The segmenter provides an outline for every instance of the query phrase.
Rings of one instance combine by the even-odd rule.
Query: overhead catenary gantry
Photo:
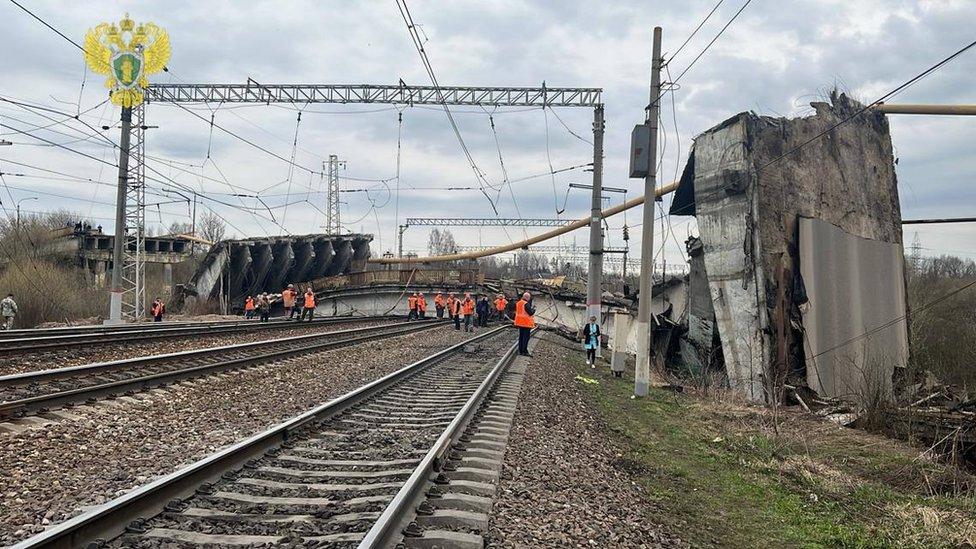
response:
[[[145,102],[150,103],[285,103],[306,105],[315,103],[350,104],[433,105],[455,106],[468,105],[486,107],[537,107],[542,108],[561,107],[592,108],[594,112],[593,130],[592,209],[588,224],[590,228],[590,261],[587,298],[588,307],[598,311],[602,293],[601,285],[603,252],[602,248],[603,238],[600,211],[602,196],[602,179],[604,116],[601,88],[551,87],[544,84],[535,87],[412,86],[402,82],[392,85],[356,84],[264,84],[249,78],[244,84],[199,84],[187,83],[151,84],[145,91]]]
[[[422,105],[456,105],[510,107],[598,107],[602,105],[602,89],[598,88],[538,87],[411,86],[403,83],[396,85],[352,84],[262,84],[248,78],[247,83],[231,84],[151,84],[146,91],[145,100],[149,102],[194,103],[283,103],[304,104],[308,103]]]

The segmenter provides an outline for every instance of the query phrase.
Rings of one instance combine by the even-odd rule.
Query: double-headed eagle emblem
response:
[[[152,23],[135,24],[127,15],[118,24],[110,23],[102,23],[87,32],[84,45],[86,63],[93,72],[109,76],[104,85],[111,90],[110,96],[113,103],[120,106],[130,108],[143,102],[144,95],[143,91],[149,84],[147,76],[162,71],[170,57],[170,47],[168,35],[164,29]]]

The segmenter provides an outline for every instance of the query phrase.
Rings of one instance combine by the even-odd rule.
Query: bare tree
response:
[[[190,223],[182,222],[172,222],[167,230],[167,234],[171,235],[182,234],[191,234],[193,228]]]
[[[221,218],[212,212],[208,211],[203,213],[198,221],[198,232],[200,237],[214,243],[218,242],[224,239],[226,234],[226,224]]]
[[[452,233],[448,229],[440,230],[435,228],[431,230],[428,243],[428,251],[430,255],[442,255],[453,254],[457,252],[457,246]]]

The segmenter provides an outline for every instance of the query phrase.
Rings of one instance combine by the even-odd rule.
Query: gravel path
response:
[[[96,344],[68,349],[59,349],[26,354],[19,353],[7,358],[0,360],[0,376],[31,371],[65,367],[151,355],[168,353],[301,335],[317,332],[324,332],[370,326],[391,322],[386,320],[368,321],[358,321],[342,322],[334,324],[311,326],[298,325],[294,328],[284,328],[269,330],[258,330],[220,335],[209,334],[205,336],[184,336],[144,342],[134,342],[103,344]]]
[[[565,342],[547,334],[534,350],[527,372],[507,449],[497,497],[492,510],[486,547],[674,547],[683,545],[649,520],[646,510],[651,504],[622,469],[612,466],[622,452],[608,437],[606,428],[584,399],[574,378],[583,359],[579,349],[568,350]]]
[[[99,504],[147,481],[241,439],[470,336],[445,328],[437,328],[417,334],[316,354],[224,375],[202,378],[163,390],[137,394],[138,400],[125,398],[68,410],[79,417],[14,435],[0,433],[0,478],[4,479],[0,494],[0,545],[9,544],[42,530],[46,524],[59,522],[78,512],[78,507]]]

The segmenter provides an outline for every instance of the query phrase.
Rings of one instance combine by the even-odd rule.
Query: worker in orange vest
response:
[[[408,306],[408,313],[407,320],[410,321],[416,318],[417,316],[418,298],[417,293],[413,293],[413,294],[409,296],[407,300]]]
[[[456,305],[459,301],[455,297],[454,293],[450,292],[446,300],[446,306],[448,317],[449,319],[454,320],[455,315]]]
[[[316,297],[310,285],[307,289],[304,295],[304,306],[299,321],[303,320],[307,317],[309,322],[312,321],[316,305]]]
[[[464,317],[464,322],[465,332],[473,332],[474,328],[472,324],[473,317],[475,310],[475,302],[469,293],[465,293],[464,299],[461,305],[461,311]]]
[[[505,318],[505,312],[508,304],[508,300],[504,296],[503,294],[498,294],[494,301],[495,311],[498,319],[501,320]]]
[[[297,299],[297,293],[294,288],[294,284],[289,284],[282,292],[282,302],[285,315],[289,320],[298,312],[301,318],[301,313],[295,310]]]
[[[417,302],[417,307],[418,315],[420,319],[425,319],[426,317],[427,303],[423,293],[418,293]]]
[[[514,325],[518,328],[519,333],[518,340],[518,354],[524,356],[531,356],[528,351],[528,344],[531,331],[535,326],[534,317],[535,309],[532,304],[531,293],[525,292],[520,300],[516,302],[515,309]]]
[[[445,307],[445,299],[439,291],[434,298],[434,302],[436,313],[436,317],[439,319],[443,318],[443,315]]]
[[[453,298],[453,293],[448,300],[452,303],[449,306],[449,316],[453,319],[455,328],[456,330],[460,330],[461,323],[462,309],[462,300]]]
[[[161,322],[163,319],[163,315],[165,312],[165,306],[161,300],[157,296],[152,304],[151,309],[151,313],[153,317],[155,322]]]
[[[255,306],[254,300],[252,296],[248,296],[245,301],[244,308],[245,314],[245,318],[249,319],[253,318],[254,314]]]

